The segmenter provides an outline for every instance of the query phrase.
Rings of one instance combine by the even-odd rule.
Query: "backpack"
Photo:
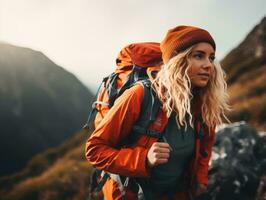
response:
[[[97,126],[107,113],[113,105],[116,99],[123,94],[124,91],[129,88],[136,84],[137,82],[142,81],[142,85],[150,87],[149,78],[154,76],[160,68],[159,66],[162,61],[160,47],[160,43],[150,42],[145,43],[137,43],[131,44],[123,48],[120,52],[116,61],[117,68],[113,73],[103,79],[97,91],[95,100],[92,105],[92,110],[89,115],[88,121],[83,128],[89,129],[91,125]]]
[[[156,118],[156,116],[160,108],[160,102],[151,86],[150,78],[154,78],[160,67],[159,67],[162,62],[160,47],[160,43],[149,42],[144,43],[136,43],[128,45],[121,50],[116,61],[116,70],[108,76],[103,79],[97,91],[95,100],[92,104],[92,108],[87,122],[83,128],[91,131],[98,125],[114,104],[115,100],[122,95],[125,90],[128,89],[137,84],[141,84],[144,89],[144,97],[141,106],[141,110],[140,117],[132,128],[132,132],[126,140],[121,142],[120,146],[134,143],[141,134],[148,135],[152,137],[161,137],[160,133],[148,129],[148,127]],[[129,182],[129,177],[123,177],[105,172],[94,168],[91,176],[90,195],[101,190],[108,177],[110,177],[120,184],[121,188],[120,190],[125,199],[124,188],[122,188],[128,184],[133,186],[137,192],[139,187],[135,184],[131,184],[131,179]]]

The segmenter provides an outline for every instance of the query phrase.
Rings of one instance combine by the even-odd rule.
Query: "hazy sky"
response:
[[[266,14],[266,0],[182,0],[70,0],[0,0],[0,41],[8,42],[15,45],[27,47],[41,51],[56,63],[76,75],[84,84],[90,88],[95,88],[100,82],[102,77],[107,75],[115,69],[115,59],[120,49],[124,46],[133,42],[156,41],[160,42],[168,29],[181,24],[199,26],[208,30],[213,36],[217,44],[217,50],[216,54],[218,59],[222,59],[229,51],[240,43],[250,31]]]

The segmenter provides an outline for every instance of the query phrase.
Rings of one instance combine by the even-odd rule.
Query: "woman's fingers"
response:
[[[148,164],[151,167],[160,164],[162,164],[168,162],[168,159],[170,155],[170,147],[168,143],[159,142],[155,142],[151,147],[148,152],[147,156]]]
[[[170,145],[168,143],[164,142],[155,142],[153,145],[157,147],[168,148],[170,148]]]
[[[168,162],[168,159],[158,159],[155,165],[164,164]]]
[[[154,152],[161,153],[170,153],[170,149],[169,148],[155,147],[154,150]]]
[[[167,159],[168,159],[170,155],[168,154],[170,153],[156,153],[154,154],[155,158],[160,159],[164,158]]]

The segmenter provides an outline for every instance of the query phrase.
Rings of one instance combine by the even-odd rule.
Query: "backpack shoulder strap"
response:
[[[144,91],[143,98],[141,106],[141,111],[140,116],[137,122],[138,124],[140,123],[144,125],[146,128],[151,122],[155,121],[156,117],[161,106],[161,103],[156,93],[152,87],[151,86],[151,82],[149,79],[145,79],[134,83],[137,84],[141,84],[143,87]],[[145,122],[143,121],[144,119],[145,121]]]
[[[143,79],[143,80],[136,82],[135,85],[137,84],[141,84],[142,85],[144,90],[144,94],[141,106],[141,111],[138,119],[132,128],[132,132],[129,134],[128,138],[124,141],[122,145],[134,144],[141,135],[146,135],[152,137],[160,138],[162,134],[160,132],[153,130],[149,129],[149,125],[156,120],[156,118],[161,106],[161,103],[155,92],[151,86],[151,83],[149,79]]]

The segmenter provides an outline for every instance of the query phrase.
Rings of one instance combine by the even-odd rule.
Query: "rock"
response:
[[[216,140],[213,149],[209,174],[209,183],[207,193],[203,195],[198,199],[213,200],[249,200],[260,199],[264,199],[263,197],[266,193],[266,136],[259,136],[255,129],[244,122],[233,123],[233,124],[224,126],[223,128],[219,128],[217,133]]]

